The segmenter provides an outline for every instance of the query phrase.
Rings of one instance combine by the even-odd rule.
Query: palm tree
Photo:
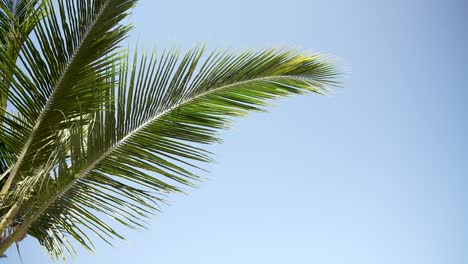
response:
[[[233,117],[242,116],[248,112],[261,110],[269,99],[307,92],[324,93],[328,85],[335,85],[339,75],[334,67],[319,55],[296,51],[272,49],[239,53],[224,51],[206,52],[204,46],[197,46],[184,53],[177,49],[170,49],[159,52],[130,52],[120,46],[132,26],[121,23],[136,4],[137,0],[67,0],[63,1],[29,0],[0,0],[0,217],[0,256],[15,242],[27,235],[34,237],[56,259],[75,254],[72,244],[78,243],[88,250],[94,250],[91,233],[107,242],[114,238],[123,238],[113,228],[101,219],[106,216],[127,227],[138,228],[143,226],[145,218],[157,211],[168,194],[178,192],[186,185],[192,186],[199,181],[200,165],[211,160],[211,154],[202,148],[204,144],[217,142],[220,129],[227,128]]]

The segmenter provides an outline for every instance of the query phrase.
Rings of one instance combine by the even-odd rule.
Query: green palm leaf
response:
[[[14,61],[4,60],[0,68],[15,68],[14,77],[16,81],[12,82],[11,92],[9,98],[12,105],[27,122],[17,133],[16,137],[21,138],[24,143],[22,149],[5,185],[2,189],[0,195],[5,195],[8,189],[16,182],[23,180],[31,175],[40,175],[34,171],[39,165],[47,164],[50,157],[50,153],[54,153],[60,132],[63,128],[63,123],[73,118],[87,113],[100,102],[100,90],[108,89],[109,85],[102,80],[114,74],[106,69],[117,59],[114,51],[119,41],[124,37],[130,28],[117,25],[127,14],[128,9],[132,7],[135,1],[125,0],[85,1],[69,1],[59,1],[57,6],[53,6],[51,2],[46,2],[47,11],[49,15],[39,23],[35,28],[33,37],[38,40],[39,46],[34,42],[32,37],[26,39],[20,58],[21,63],[17,66]],[[48,173],[45,169],[42,177]]]
[[[58,255],[70,250],[66,243],[60,240],[64,233],[69,233],[88,249],[92,249],[92,244],[85,235],[87,228],[104,239],[120,236],[97,216],[104,214],[127,226],[134,228],[142,226],[142,219],[157,206],[153,201],[162,201],[162,197],[168,193],[180,191],[181,184],[190,185],[199,178],[184,165],[195,167],[197,162],[210,160],[209,154],[195,145],[217,142],[219,129],[228,127],[232,116],[241,116],[252,110],[260,110],[267,99],[307,92],[324,93],[326,85],[335,84],[336,70],[318,56],[289,51],[268,50],[260,52],[247,52],[237,55],[225,52],[214,52],[202,61],[203,49],[195,48],[182,57],[174,50],[164,52],[159,56],[143,56],[140,60],[135,53],[133,64],[123,63],[123,69],[116,81],[116,87],[111,90],[113,100],[102,106],[103,110],[94,112],[94,122],[88,127],[86,136],[77,132],[77,144],[71,144],[76,157],[71,156],[71,164],[59,173],[53,184],[49,184],[47,192],[52,194],[34,206],[32,216],[28,216],[31,233],[50,251]]]
[[[16,61],[24,42],[29,34],[34,28],[40,20],[43,10],[43,5],[39,4],[37,0],[0,0],[0,53],[4,58],[8,58],[13,61]],[[8,95],[8,90],[12,75],[11,69],[2,69],[0,72],[0,79],[3,83],[2,88],[0,91],[0,108],[6,108],[6,104]]]
[[[53,4],[44,0],[43,6],[47,16],[34,25],[34,30],[23,42],[17,61],[10,56],[0,61],[0,70],[11,73],[11,82],[3,82],[2,90],[9,91],[8,99],[11,109],[2,108],[0,117],[1,191],[0,195],[1,231],[5,237],[0,243],[0,253],[24,234],[34,236],[56,259],[75,254],[73,245],[78,243],[90,251],[94,250],[93,235],[109,243],[113,238],[123,238],[104,218],[109,218],[130,228],[143,228],[147,217],[156,212],[169,194],[183,191],[184,186],[194,186],[201,178],[199,174],[203,163],[212,161],[212,154],[203,149],[203,145],[220,141],[218,132],[230,126],[233,118],[243,116],[251,111],[262,111],[271,99],[309,92],[324,94],[329,86],[337,85],[339,74],[334,66],[320,55],[292,50],[279,50],[247,51],[239,54],[226,51],[205,52],[204,47],[196,47],[182,54],[180,50],[172,49],[149,55],[130,54],[117,46],[131,27],[119,24],[136,1],[125,0],[79,1],[67,0]]]

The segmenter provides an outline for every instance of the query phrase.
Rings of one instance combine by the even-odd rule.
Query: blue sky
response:
[[[189,190],[189,195],[172,197],[170,206],[163,206],[163,213],[150,220],[149,230],[139,231],[121,230],[127,236],[127,241],[116,241],[114,248],[97,242],[98,252],[92,256],[82,250],[72,263],[227,263],[301,263],[342,264],[392,263],[457,264],[468,263],[468,229],[466,225],[468,218],[468,148],[466,115],[468,108],[465,101],[468,97],[466,4],[462,1],[384,1],[292,0],[286,1],[264,0],[242,0],[227,2],[205,0],[191,1],[158,1],[142,0],[130,19],[136,26],[129,41],[149,47],[181,44],[185,49],[201,41],[213,47],[240,49],[273,47],[294,47],[337,55],[351,69],[344,80],[344,86],[328,97],[313,95],[290,98],[274,102],[268,113],[253,114],[237,121],[233,128],[223,133],[224,143],[211,148],[216,154],[217,163],[207,166],[211,172],[200,188]],[[20,244],[24,263],[52,263],[35,241],[29,238]],[[19,263],[15,248],[11,248],[5,263]]]

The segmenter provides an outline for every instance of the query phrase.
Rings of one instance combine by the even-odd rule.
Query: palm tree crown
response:
[[[35,238],[55,259],[75,254],[72,244],[77,242],[90,251],[94,249],[89,232],[108,242],[120,235],[102,219],[103,214],[130,228],[141,228],[146,217],[158,210],[158,206],[170,192],[181,192],[181,186],[195,184],[199,179],[200,164],[211,161],[211,154],[202,148],[203,144],[217,142],[220,129],[227,128],[233,117],[245,115],[248,111],[260,111],[269,99],[307,92],[324,93],[328,85],[335,85],[339,74],[334,66],[318,55],[290,50],[266,50],[235,53],[223,50],[207,53],[202,45],[183,53],[177,49],[170,49],[159,52],[129,52],[120,46],[132,26],[121,23],[138,1],[134,0],[84,0],[80,1],[0,0],[0,235],[0,254],[27,234]]]

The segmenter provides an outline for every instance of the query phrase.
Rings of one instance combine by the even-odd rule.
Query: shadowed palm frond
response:
[[[43,6],[36,0],[0,0],[0,56],[3,60],[7,59],[11,61],[16,61],[25,40],[30,33],[39,21],[43,11]],[[12,79],[14,67],[0,67],[0,116],[4,116],[6,114],[5,110],[7,106],[7,99],[9,94],[9,90]],[[14,138],[8,138],[3,131],[1,131],[4,141],[0,142],[0,174],[3,174],[11,165],[13,152],[5,142],[10,142]],[[0,117],[0,123],[2,122]]]
[[[11,84],[11,90],[8,99],[12,106],[25,121],[21,129],[17,130],[15,137],[19,138],[23,143],[20,151],[16,150],[18,158],[0,194],[4,195],[12,185],[33,175],[41,177],[49,173],[45,170],[42,176],[34,171],[40,166],[48,163],[51,157],[50,153],[54,153],[57,148],[56,143],[60,141],[61,133],[68,120],[85,115],[98,106],[102,100],[100,91],[108,89],[110,84],[104,82],[115,73],[107,70],[118,58],[118,54],[115,50],[119,41],[125,37],[130,27],[118,25],[136,1],[126,0],[79,1],[59,1],[55,7],[51,2],[46,2],[45,6],[48,15],[34,29],[34,34],[25,40],[24,46],[19,57],[20,62],[17,66],[14,61],[4,59],[0,65],[0,68],[14,68],[14,80]],[[4,122],[15,123],[6,114]]]
[[[71,120],[77,125],[85,125],[89,120],[85,118],[106,99],[99,96],[112,86],[104,80],[108,80],[115,74],[108,70],[119,57],[118,45],[131,27],[119,24],[136,2],[135,0],[96,0],[78,1],[68,0],[55,3],[48,1],[42,1],[36,6],[37,1],[3,1],[1,6],[2,21],[14,22],[7,24],[15,28],[14,14],[24,14],[19,12],[22,3],[31,3],[41,15],[29,35],[19,30],[13,32],[22,34],[22,42],[17,58],[10,55],[10,47],[18,44],[12,40],[0,48],[0,71],[3,75],[1,85],[2,95],[7,97],[10,110],[5,109],[6,104],[0,110],[1,137],[2,173],[0,196],[0,212],[4,219],[10,219],[12,215],[24,215],[29,209],[28,201],[33,200],[33,193],[39,193],[49,180],[54,169],[60,167],[67,150],[66,143],[70,134],[67,130]],[[0,244],[7,245],[15,238],[9,233],[17,229],[7,221],[1,221],[0,232],[8,236]]]

